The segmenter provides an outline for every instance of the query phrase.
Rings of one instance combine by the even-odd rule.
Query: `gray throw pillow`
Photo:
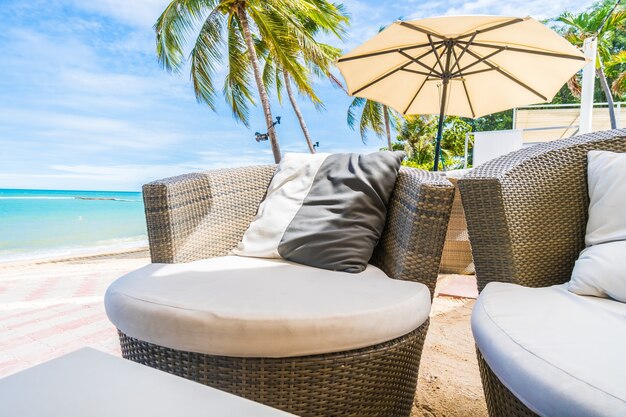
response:
[[[261,204],[257,214],[234,253],[241,256],[279,258],[324,269],[357,273],[364,270],[382,233],[385,224],[387,204],[392,193],[404,153],[383,151],[369,154],[285,154],[271,182],[265,199]]]

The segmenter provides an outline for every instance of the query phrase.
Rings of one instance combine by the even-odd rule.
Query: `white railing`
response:
[[[520,130],[523,132],[549,131],[560,130],[564,131],[564,133],[571,132],[568,136],[573,136],[577,134],[579,129],[579,124],[574,124],[553,126],[529,127],[517,128],[517,114],[519,110],[534,110],[563,109],[576,109],[580,108],[580,103],[574,103],[572,104],[541,104],[518,107],[513,109],[512,122],[512,130]],[[464,168],[467,168],[470,136],[473,136],[474,132],[468,132],[465,137],[464,160]],[[626,102],[615,102],[614,104],[617,127],[620,128],[621,109],[623,104],[626,104]],[[608,103],[604,102],[605,103],[594,103],[594,108],[601,108],[608,107]],[[525,147],[534,145],[541,142],[526,141],[523,146]]]

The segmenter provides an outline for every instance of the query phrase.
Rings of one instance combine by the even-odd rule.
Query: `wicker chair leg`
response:
[[[135,339],[119,331],[120,341],[124,358],[146,365],[304,417],[375,417],[398,417],[410,415],[416,388],[420,358],[428,326],[428,321],[414,331],[394,340],[369,347],[350,351],[319,355],[283,358],[244,358],[216,356],[174,350]]]
[[[509,390],[502,383],[492,371],[484,359],[478,348],[476,348],[482,383],[488,411],[490,417],[537,417],[537,415],[527,407]]]

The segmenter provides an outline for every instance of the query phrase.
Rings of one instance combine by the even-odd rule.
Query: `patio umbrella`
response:
[[[459,16],[455,17],[437,17],[411,21],[397,21],[365,43],[338,59],[337,64],[346,82],[349,94],[377,101],[405,114],[439,114],[434,170],[437,170],[440,157],[444,115],[453,115],[474,118],[519,106],[550,101],[566,81],[586,64],[586,58],[578,49],[549,28],[530,17],[524,18],[493,16]]]

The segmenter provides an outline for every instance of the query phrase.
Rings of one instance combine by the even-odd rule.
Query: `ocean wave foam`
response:
[[[12,200],[17,199],[22,200],[58,200],[75,199],[75,197],[65,196],[39,196],[35,197],[29,196],[0,196],[0,200]]]
[[[148,247],[148,242],[145,236],[139,236],[137,237],[123,238],[101,241],[89,246],[53,248],[44,250],[24,251],[0,251],[0,263],[15,262],[37,260],[60,259],[94,255],[127,251],[137,250]]]
[[[118,198],[99,197],[77,196],[39,196],[35,197],[29,196],[0,196],[0,200],[74,200],[97,201],[107,201],[130,202],[141,202],[141,200],[126,199]]]

